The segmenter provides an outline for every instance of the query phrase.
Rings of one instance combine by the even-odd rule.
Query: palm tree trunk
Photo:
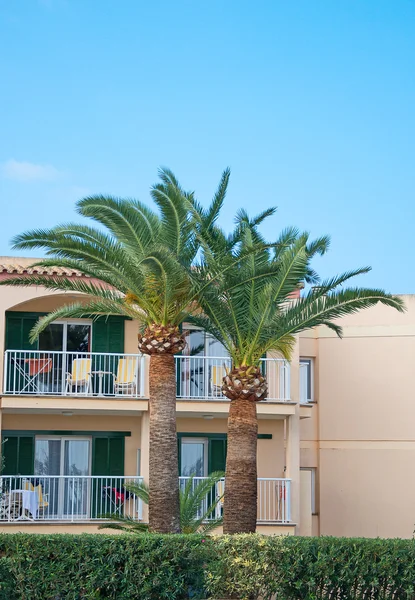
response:
[[[257,438],[258,426],[255,401],[239,398],[230,402],[228,421],[228,439],[226,469],[224,508],[224,533],[250,533],[256,531],[257,507]]]
[[[178,455],[176,424],[176,383],[175,362],[173,354],[164,353],[150,356],[149,384],[149,406],[150,416],[149,425],[150,429],[149,436],[149,526],[150,531],[161,533],[180,533],[179,500]]]

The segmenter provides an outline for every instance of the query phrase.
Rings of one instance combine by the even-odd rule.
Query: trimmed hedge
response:
[[[0,537],[0,600],[70,600],[110,598],[116,600],[136,600],[221,598],[299,600],[415,600],[415,540],[277,537],[268,537],[256,535],[226,536],[207,538],[200,535],[172,536],[150,535],[66,535],[4,534]]]

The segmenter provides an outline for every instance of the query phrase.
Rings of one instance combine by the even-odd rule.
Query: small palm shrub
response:
[[[224,473],[217,471],[200,481],[193,476],[189,477],[180,488],[180,526],[182,534],[192,534],[197,533],[206,534],[221,526],[224,518],[215,516],[220,512],[223,499],[223,489],[220,495],[216,493],[216,486],[224,477]],[[99,529],[112,529],[135,533],[148,532],[148,524],[135,521],[131,517],[118,515],[108,515],[110,522],[100,525]],[[149,487],[143,483],[130,483],[125,485],[126,490],[142,500],[147,506],[149,499]]]

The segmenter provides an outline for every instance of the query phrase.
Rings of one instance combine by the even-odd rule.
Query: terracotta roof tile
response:
[[[0,257],[0,273],[17,274],[32,274],[47,275],[70,276],[79,276],[77,277],[85,276],[81,271],[77,270],[58,267],[32,267],[32,265],[40,260],[35,258],[5,257]]]

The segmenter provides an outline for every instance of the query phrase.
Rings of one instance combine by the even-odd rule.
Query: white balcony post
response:
[[[3,353],[4,359],[3,366],[4,364],[3,390],[4,394],[7,390],[7,380],[8,366],[9,354],[7,351]]]
[[[140,452],[140,475],[143,481],[148,484],[149,480],[149,411],[142,413],[141,420]],[[148,506],[144,505],[142,509],[142,518],[146,523],[148,520]]]
[[[296,525],[296,533],[299,533],[300,519],[300,414],[299,391],[300,370],[299,355],[299,344],[298,339],[293,351],[290,370],[291,380],[290,385],[291,401],[295,401],[295,412],[287,417],[286,424],[286,477],[291,479],[290,489],[291,505],[290,509],[291,519]]]

